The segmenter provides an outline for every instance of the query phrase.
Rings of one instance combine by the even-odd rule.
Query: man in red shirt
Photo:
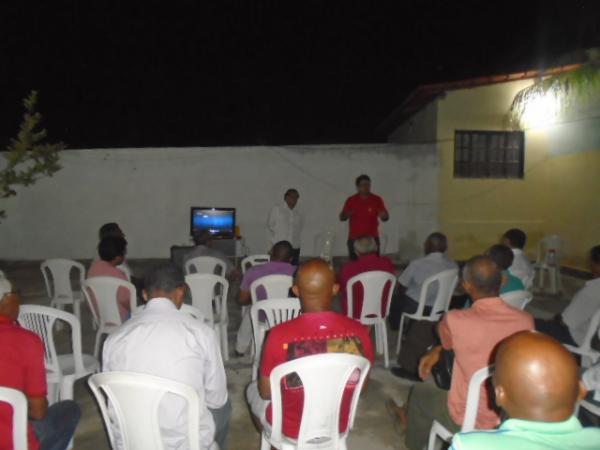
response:
[[[363,174],[357,177],[355,184],[358,192],[346,200],[342,211],[339,216],[341,221],[349,220],[348,252],[351,259],[356,260],[357,256],[354,249],[354,240],[361,236],[374,236],[379,249],[379,229],[378,231],[379,220],[386,221],[389,219],[389,214],[381,197],[370,192],[371,181],[368,175]]]
[[[40,338],[34,333],[20,327],[16,322],[19,312],[19,294],[13,291],[10,283],[0,272],[0,386],[14,389],[22,392],[27,398],[29,422],[28,427],[28,450],[62,450],[66,449],[73,435],[80,416],[80,410],[77,404],[71,400],[61,401],[48,408],[46,376],[44,353],[44,346]],[[0,403],[0,450],[12,450],[12,409],[7,403]]]
[[[348,310],[346,289],[348,281],[355,276],[370,271],[383,271],[395,275],[395,266],[389,258],[377,254],[377,244],[372,236],[362,236],[354,241],[354,248],[358,256],[357,260],[347,262],[342,268],[338,278],[342,295],[342,303],[341,305],[343,314],[347,315]],[[358,282],[353,289],[353,318],[359,321],[362,308],[363,300],[363,286]],[[390,289],[394,289],[395,285],[385,287],[382,298],[386,298]],[[387,305],[382,301],[382,316],[386,314]]]
[[[374,359],[374,352],[368,329],[356,321],[332,311],[332,300],[339,290],[334,274],[325,261],[316,259],[306,263],[299,269],[293,289],[294,293],[301,299],[303,314],[297,318],[274,327],[269,333],[263,349],[259,380],[250,384],[246,392],[246,397],[252,411],[254,422],[261,428],[271,423],[271,410],[270,405],[271,391],[269,378],[272,370],[277,366],[291,360],[305,356],[324,353],[350,353],[364,356],[372,363]],[[289,380],[282,394],[283,410],[283,434],[291,438],[297,438],[301,422],[303,395],[301,385]],[[340,426],[340,432],[347,430],[351,396],[354,388],[350,383],[342,402]]]

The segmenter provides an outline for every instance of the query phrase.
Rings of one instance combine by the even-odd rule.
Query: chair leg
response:
[[[75,381],[73,377],[69,376],[63,376],[60,386],[60,400],[73,400],[74,396],[73,392],[74,390],[74,383]]]
[[[75,299],[73,303],[73,307],[74,315],[76,316],[80,323],[81,323],[81,303],[79,300]]]
[[[99,328],[96,334],[94,349],[94,357],[98,360],[99,360],[99,356],[100,342],[102,334],[102,332]]]
[[[262,434],[261,432],[261,450],[269,450],[271,449],[271,445],[267,440],[264,435],[264,431]]]
[[[540,289],[544,289],[544,273],[545,269],[542,265],[539,270],[539,285]]]
[[[220,325],[221,343],[222,356],[225,361],[229,361],[228,337],[227,330],[227,324],[222,324],[224,325]]]
[[[396,351],[396,355],[399,355],[401,349],[403,333],[404,315],[402,315],[400,321],[399,332],[397,342]]]
[[[551,291],[552,294],[556,294],[557,292],[556,271],[557,272],[555,267],[551,267],[549,270],[550,285]]]
[[[381,340],[383,349],[384,357],[384,367],[387,369],[389,366],[388,342],[387,335],[387,331],[385,321],[378,325],[381,330],[380,335],[381,333]]]

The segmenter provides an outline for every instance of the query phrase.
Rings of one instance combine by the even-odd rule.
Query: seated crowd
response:
[[[455,435],[450,448],[457,450],[508,448],[523,449],[600,449],[600,428],[582,426],[575,414],[577,401],[585,398],[600,405],[600,361],[582,374],[576,359],[562,344],[581,345],[594,314],[600,310],[600,245],[590,250],[590,267],[593,277],[572,299],[568,307],[551,321],[534,319],[530,313],[507,304],[500,295],[530,288],[535,271],[524,252],[527,237],[521,229],[510,229],[499,243],[467,261],[460,271],[460,285],[455,293],[466,300],[455,304],[437,320],[405,320],[403,344],[391,373],[412,383],[407,400],[399,404],[391,399],[385,405],[410,450],[425,449],[434,420]],[[102,372],[135,372],[161,377],[189,385],[204,399],[200,413],[200,448],[209,449],[215,442],[221,450],[227,449],[232,410],[219,340],[214,328],[180,310],[189,294],[182,269],[172,263],[148,270],[143,281],[134,279],[125,260],[127,243],[120,227],[112,222],[101,227],[98,252],[89,269],[87,278],[110,277],[133,282],[142,294],[144,307],[137,312],[131,311],[129,291],[119,288],[116,299],[122,324],[106,338],[102,352]],[[367,235],[352,240],[353,258],[344,264],[337,275],[326,261],[315,258],[295,266],[296,251],[288,241],[273,243],[269,262],[249,268],[241,280],[237,301],[242,307],[267,299],[266,290],[260,288],[252,299],[251,285],[269,274],[290,276],[289,297],[299,297],[302,315],[269,329],[261,350],[258,377],[244,390],[252,418],[258,430],[269,430],[272,422],[270,374],[276,366],[311,354],[344,353],[362,356],[374,365],[375,355],[370,328],[360,323],[365,291],[360,282],[352,287],[352,308],[348,308],[348,281],[362,274],[375,271],[397,275],[396,266],[388,257],[379,254],[378,239]],[[19,296],[4,275],[0,275],[0,386],[15,388],[27,396],[29,421],[29,449],[66,449],[73,436],[80,414],[77,404],[67,399],[48,406],[43,344],[39,336],[18,326]],[[386,285],[381,294],[381,315],[392,330],[397,330],[404,314],[432,314],[439,287],[435,280],[424,293],[425,282],[447,271],[459,272],[459,265],[447,256],[448,242],[445,235],[435,231],[424,241],[424,256],[411,261],[401,273],[395,286]],[[172,396],[162,400],[158,413],[164,449],[186,448],[187,420],[184,401]],[[290,376],[282,383],[283,433],[291,439],[297,439],[302,418],[303,388],[299,378]],[[460,433],[465,416],[469,382],[475,371],[494,364],[493,389],[486,384],[480,391],[475,430],[489,430]],[[227,277],[236,281],[239,272],[223,254],[211,247],[209,234],[194,235],[195,248],[183,258],[184,262],[199,256],[210,256],[224,260]],[[239,358],[249,353],[253,342],[250,308],[243,308],[234,353]],[[0,402],[0,450],[12,449],[11,416],[8,406]],[[345,388],[340,411],[339,432],[349,428],[350,402],[357,379],[354,373]],[[109,424],[116,448],[124,448],[122,433],[114,424]],[[382,301],[393,291],[390,306]],[[97,301],[92,295],[91,306],[97,310]]]

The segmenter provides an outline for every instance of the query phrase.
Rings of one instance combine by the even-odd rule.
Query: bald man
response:
[[[419,377],[424,380],[430,376],[432,368],[439,362],[443,350],[454,352],[451,386],[449,392],[429,383],[421,383],[414,385],[409,394],[407,406],[400,408],[390,404],[389,408],[396,413],[401,423],[406,429],[406,445],[411,450],[421,450],[427,443],[432,423],[436,420],[452,432],[458,431],[464,419],[469,381],[476,371],[490,364],[493,360],[493,352],[499,342],[518,331],[533,329],[533,318],[527,312],[514,308],[503,301],[499,296],[502,279],[502,272],[489,256],[477,256],[470,259],[463,268],[462,283],[464,289],[474,302],[471,308],[463,310],[453,310],[447,313],[437,327],[441,345],[435,347],[422,357],[419,364]],[[493,407],[485,389],[481,389],[476,428],[481,429],[494,429],[500,422],[500,418]]]
[[[332,311],[332,302],[339,290],[339,286],[335,281],[335,275],[326,262],[318,258],[304,263],[298,271],[293,288],[294,294],[300,298],[303,314],[295,319],[281,324],[270,330],[263,349],[258,383],[254,382],[249,385],[246,394],[255,422],[261,428],[272,422],[270,404],[271,392],[269,378],[272,370],[279,365],[294,359],[315,354],[328,353],[347,353],[361,355],[373,362],[374,354],[368,329],[356,321],[345,316]],[[288,389],[284,389],[282,394],[283,410],[283,432],[285,436],[295,439],[298,435],[302,412],[303,393],[298,384],[288,379]],[[346,431],[348,424],[349,402],[344,402],[342,407],[340,425],[340,432]],[[348,390],[346,396],[350,398],[352,391]]]
[[[451,448],[455,450],[493,450],[497,449],[558,450],[596,450],[600,448],[600,428],[583,428],[574,414],[576,402],[585,396],[585,388],[579,380],[579,369],[574,357],[556,340],[546,335],[532,331],[524,331],[511,336],[500,344],[495,360],[496,368],[494,379],[496,404],[505,411],[509,418],[494,432],[482,432],[460,433],[455,436]]]

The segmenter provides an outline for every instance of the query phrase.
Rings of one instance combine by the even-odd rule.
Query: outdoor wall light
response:
[[[536,93],[528,98],[524,106],[521,118],[522,125],[526,128],[544,128],[557,122],[559,118],[561,109],[561,100],[558,94],[552,90]]]

